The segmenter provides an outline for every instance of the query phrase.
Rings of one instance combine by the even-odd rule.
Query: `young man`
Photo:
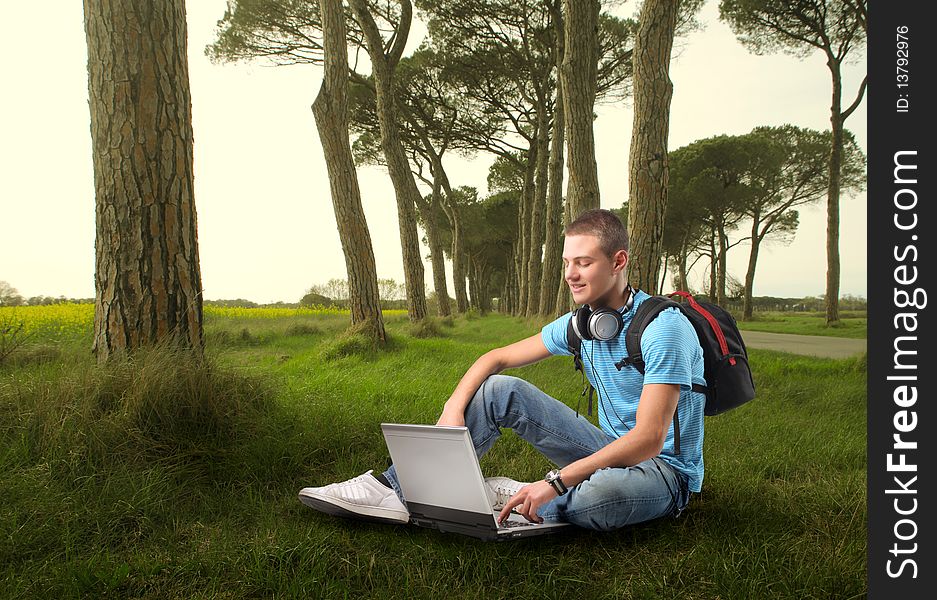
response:
[[[508,488],[513,495],[503,505],[501,519],[513,510],[533,521],[559,520],[596,530],[610,530],[660,517],[679,514],[686,507],[691,492],[699,492],[703,476],[702,452],[704,395],[690,391],[693,384],[704,384],[702,351],[692,325],[676,307],[664,311],[647,326],[640,343],[646,371],[643,376],[631,365],[618,370],[614,364],[626,357],[625,332],[637,307],[650,296],[627,285],[628,238],[620,220],[608,210],[591,210],[566,227],[563,255],[566,281],[577,304],[587,305],[593,312],[603,307],[621,314],[621,330],[607,341],[583,340],[581,349],[584,371],[598,395],[600,429],[562,403],[519,378],[497,375],[503,370],[527,365],[554,355],[571,355],[566,336],[571,316],[567,314],[545,326],[539,334],[484,354],[469,368],[445,404],[438,425],[467,426],[479,457],[490,449],[500,435],[500,428],[511,428],[559,467],[541,481],[525,484],[504,478],[489,478],[490,488]],[[393,467],[375,478],[370,472],[348,481],[319,488],[303,488],[299,499],[313,507],[337,515],[407,523],[409,518]],[[679,406],[680,455],[674,451],[673,415]]]

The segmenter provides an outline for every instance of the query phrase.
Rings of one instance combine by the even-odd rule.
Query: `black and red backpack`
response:
[[[706,416],[718,415],[741,405],[756,397],[745,345],[733,316],[727,311],[717,305],[697,301],[689,292],[677,291],[665,296],[652,296],[640,304],[626,332],[626,348],[628,355],[615,364],[618,371],[631,364],[643,375],[645,371],[645,364],[641,352],[641,339],[646,328],[663,310],[676,307],[687,317],[695,330],[703,351],[705,386],[694,384],[693,391],[704,393],[706,398],[704,412]],[[581,339],[567,329],[567,343],[573,355],[576,369],[582,371]],[[679,455],[679,418],[674,414],[675,450]],[[671,300],[675,296],[686,299],[685,304]],[[590,415],[592,392],[590,389]]]

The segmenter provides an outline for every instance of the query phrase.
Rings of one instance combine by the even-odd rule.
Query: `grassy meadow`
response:
[[[401,311],[386,314],[390,346],[379,354],[345,330],[348,316],[332,310],[206,309],[204,362],[163,349],[98,367],[90,355],[92,313],[75,304],[50,317],[35,306],[16,310],[31,336],[0,368],[0,597],[5,598],[660,598],[857,598],[866,595],[866,358],[835,361],[751,350],[759,398],[742,408],[706,421],[706,480],[683,515],[603,534],[580,530],[501,545],[424,529],[341,520],[314,512],[297,501],[296,491],[388,466],[379,422],[431,422],[464,370],[484,351],[538,331],[539,323],[500,315],[456,317],[414,329]],[[527,480],[542,477],[548,462],[510,433],[482,461],[483,472]],[[581,387],[570,359],[557,357],[513,372],[575,407]]]

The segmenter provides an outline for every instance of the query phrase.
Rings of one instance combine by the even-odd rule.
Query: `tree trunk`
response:
[[[448,207],[446,213],[449,218],[452,231],[452,244],[451,248],[454,288],[457,312],[462,313],[466,312],[469,306],[466,288],[465,254],[462,242],[462,226],[460,209],[453,199],[453,192],[447,175],[439,160],[435,177],[440,178],[445,196],[445,202],[444,207]]]
[[[434,181],[431,202],[427,203],[424,199],[420,198],[417,203],[422,216],[426,234],[428,248],[429,246],[435,294],[436,293],[439,316],[448,316],[450,312],[443,247],[439,233],[439,226],[437,220],[438,209],[440,205],[440,182]]]
[[[535,186],[535,179],[539,146],[538,139],[540,134],[538,130],[530,141],[525,172],[525,178],[519,210],[518,233],[518,277],[519,299],[518,314],[523,315],[527,313],[528,287],[529,280],[528,275],[529,257],[531,241],[530,232],[531,214],[536,195]]]
[[[717,304],[721,306],[725,306],[726,300],[727,262],[728,240],[725,230],[724,224],[720,223],[717,231],[719,248],[718,257],[718,263]]]
[[[385,55],[385,44],[371,14],[366,0],[348,0],[362,30],[367,51],[372,64],[372,72],[376,94],[376,107],[384,155],[395,193],[402,250],[405,282],[409,317],[412,322],[426,318],[426,303],[424,287],[424,274],[415,215],[415,204],[420,194],[413,177],[405,150],[400,139],[394,85],[394,74],[407,40],[412,16],[412,6],[409,0],[399,0],[401,8],[401,20],[393,39],[393,47]]]
[[[558,317],[570,311],[573,307],[573,300],[567,283],[565,280],[565,273],[562,267],[562,260],[561,263],[561,279],[557,288],[555,314]],[[564,215],[563,220],[564,224],[564,228],[572,222],[572,208],[567,198],[563,211]]]
[[[332,202],[344,255],[349,289],[349,302],[352,324],[367,323],[367,333],[382,344],[387,340],[381,311],[374,252],[361,200],[360,191],[348,134],[347,111],[348,71],[346,35],[341,0],[319,0],[323,31],[324,63],[324,79],[312,107],[328,172]]]
[[[679,273],[679,280],[677,286],[679,290],[689,291],[689,288],[687,280],[687,255],[688,253],[685,244],[681,249],[678,265]]]
[[[453,247],[458,240],[460,233],[456,231],[454,215],[446,202],[441,201],[442,189],[448,190],[450,198],[452,190],[449,186],[449,179],[442,165],[442,153],[437,151],[424,128],[409,118],[407,113],[407,121],[420,138],[420,142],[430,162],[430,169],[433,179],[433,189],[430,203],[426,206],[426,202],[418,193],[416,197],[417,205],[423,213],[423,221],[426,225],[426,240],[429,247],[433,270],[433,289],[436,293],[437,305],[440,316],[447,317],[451,312],[449,305],[449,290],[446,284],[446,260],[439,237],[439,223],[437,216],[441,208],[452,229]],[[455,264],[455,256],[453,252],[453,267]]]
[[[563,242],[562,228],[563,216],[563,200],[562,195],[564,172],[563,168],[566,124],[565,119],[565,98],[561,83],[556,86],[548,179],[547,205],[543,272],[541,283],[539,315],[550,315],[556,310],[558,285],[563,282],[562,254]],[[565,55],[565,35],[560,0],[555,0],[551,11],[556,41],[554,52],[554,62],[559,73],[562,68],[562,62]]]
[[[600,200],[593,130],[594,103],[596,94],[599,51],[598,46],[598,19],[601,7],[599,0],[563,0],[565,50],[559,74],[560,83],[567,105],[564,118],[568,145],[567,164],[568,168],[567,201],[571,206],[574,218],[586,210],[600,208]]]
[[[562,89],[557,87],[553,126],[554,131],[551,142],[549,176],[549,185],[547,205],[545,244],[543,269],[541,285],[539,314],[544,315],[552,314],[556,306],[558,285],[563,282],[562,255],[563,242],[562,227],[563,212],[562,199],[563,167],[565,131],[564,116],[564,100]]]
[[[753,285],[757,261],[762,237],[759,236],[761,210],[757,206],[752,217],[751,240],[751,245],[749,261],[746,273],[743,306],[743,310],[742,321],[749,321],[753,319]]]
[[[479,302],[480,296],[479,291],[477,288],[477,284],[478,284],[476,275],[475,262],[473,258],[470,257],[468,267],[468,283],[470,298],[470,306],[476,310],[480,310],[480,306]]]
[[[530,241],[527,272],[528,276],[528,296],[526,310],[526,316],[530,317],[538,312],[540,304],[540,292],[543,268],[542,259],[544,236],[544,227],[547,197],[549,154],[549,126],[546,111],[546,103],[541,97],[538,101],[538,127],[536,173],[535,193],[531,209],[530,234]]]
[[[829,178],[827,202],[827,239],[826,248],[828,265],[826,287],[826,323],[830,325],[839,321],[840,260],[839,251],[839,206],[841,167],[844,137],[841,104],[842,83],[839,63],[831,58],[828,62],[832,77],[833,86],[831,112],[832,140],[829,164]]]
[[[717,270],[718,260],[718,254],[716,248],[717,235],[715,225],[712,226],[710,237],[710,254],[711,258],[710,265],[710,275],[709,296],[710,302],[717,303],[717,291],[716,293],[718,274]]]
[[[491,309],[490,274],[490,270],[484,264],[475,263],[475,278],[478,300],[478,306],[482,315],[487,314]]]
[[[166,340],[201,352],[203,315],[196,214],[193,191],[193,141],[187,60],[185,8],[183,0],[84,0],[84,16],[88,55],[89,97],[96,207],[94,352],[102,363],[114,354]]]
[[[505,260],[505,276],[507,288],[507,299],[506,312],[509,314],[517,314],[516,308],[517,306],[517,288],[516,265],[514,258],[516,254],[514,250],[515,245],[512,245],[512,250]]]
[[[631,231],[631,256],[629,266],[629,278],[632,284],[650,293],[656,293],[668,186],[668,151],[669,113],[672,94],[672,84],[669,77],[669,66],[676,22],[677,0],[645,0],[639,16],[639,25],[634,48],[634,121],[629,160],[629,227]]]
[[[458,209],[453,207],[452,211],[453,217],[452,228],[453,228],[452,251],[454,290],[456,297],[456,304],[457,312],[462,313],[468,311],[468,297],[466,288],[465,257],[464,249],[462,247],[462,226],[460,214]]]

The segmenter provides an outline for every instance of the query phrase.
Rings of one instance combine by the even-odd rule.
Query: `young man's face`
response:
[[[623,292],[622,286],[618,284],[623,280],[620,276],[627,263],[627,253],[622,249],[610,258],[601,248],[597,237],[590,235],[569,235],[565,237],[563,255],[565,281],[569,285],[575,304],[610,305],[617,300],[614,296]]]

